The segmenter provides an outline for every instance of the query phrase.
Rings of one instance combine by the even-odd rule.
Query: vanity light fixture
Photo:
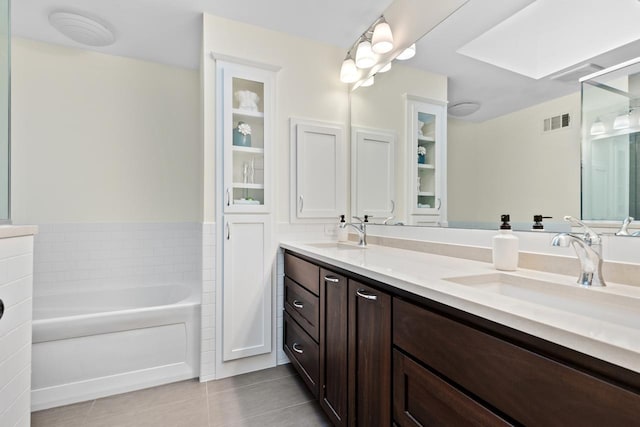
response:
[[[590,129],[590,133],[592,136],[601,135],[605,133],[605,128],[604,123],[599,119],[601,118],[597,118],[595,122],[592,125]]]
[[[393,35],[391,29],[389,25],[386,21],[384,17],[380,17],[379,21],[375,26],[371,40],[373,53],[382,54],[390,52],[394,48],[393,39]]]
[[[355,62],[357,67],[362,69],[367,68],[371,68],[376,62],[370,41],[365,38],[358,45],[356,52],[356,60]]]
[[[340,73],[340,80],[345,83],[353,83],[358,80],[358,73],[355,61],[353,59],[349,53],[347,55],[343,62]]]
[[[407,48],[396,57],[396,59],[401,60],[407,60],[415,56],[416,52],[416,46],[414,42],[412,45]]]

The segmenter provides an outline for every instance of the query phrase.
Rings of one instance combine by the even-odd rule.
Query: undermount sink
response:
[[[342,242],[323,242],[319,243],[310,243],[306,245],[321,249],[328,248],[326,249],[351,250],[353,249],[358,250],[366,249],[366,246],[362,247],[354,243]]]
[[[502,273],[487,274],[449,278],[445,280],[477,289],[488,293],[495,294],[542,306],[628,327],[637,328],[640,323],[640,297],[623,296],[585,288],[575,285],[560,284]]]

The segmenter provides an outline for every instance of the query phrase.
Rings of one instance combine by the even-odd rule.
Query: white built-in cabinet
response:
[[[295,119],[291,119],[290,124],[291,152],[291,222],[320,221],[336,221],[340,215],[346,214],[347,200],[345,131],[343,126],[330,123]]]
[[[275,79],[277,68],[221,57],[216,59],[216,160],[217,220],[218,227],[217,240],[219,265],[222,271],[218,273],[219,282],[216,286],[218,318],[216,341],[218,357],[216,377],[221,377],[263,368],[275,364],[274,333],[275,290],[273,283],[274,246],[271,238],[273,225],[272,214],[272,151],[274,143],[275,103]]]
[[[352,176],[351,201],[351,209],[352,215],[363,217],[365,214],[373,217],[375,222],[381,222],[394,215],[396,205],[395,188],[396,184],[394,167],[395,163],[395,146],[396,136],[395,132],[391,131],[352,127],[351,148],[351,172]]]
[[[446,102],[435,101],[411,96],[407,96],[406,104],[407,114],[407,145],[408,149],[406,161],[410,175],[407,198],[408,202],[409,224],[418,225],[447,225],[446,182],[447,117],[446,112]]]

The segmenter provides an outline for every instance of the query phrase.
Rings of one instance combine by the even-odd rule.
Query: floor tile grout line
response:
[[[234,420],[231,424],[226,423],[219,426],[219,427],[223,427],[237,425],[239,422],[246,421],[259,417],[274,413],[281,411],[310,403],[314,403],[315,399],[309,399],[309,400],[286,406],[267,411],[247,417]]]

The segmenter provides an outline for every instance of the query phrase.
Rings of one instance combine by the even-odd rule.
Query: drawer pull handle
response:
[[[366,293],[367,292],[363,289],[358,289],[356,292],[357,296],[370,300],[377,300],[377,296],[372,294]]]
[[[301,354],[305,353],[304,352],[302,348],[298,343],[294,343],[292,346],[293,350],[298,353]]]
[[[4,313],[4,307],[5,309],[3,301],[0,298],[0,319],[1,319]]]
[[[325,276],[324,279],[325,281],[333,283],[338,283],[339,281],[339,279],[331,276]]]
[[[298,309],[303,309],[304,307],[303,303],[299,302],[298,300],[294,300],[293,302],[293,306]]]

